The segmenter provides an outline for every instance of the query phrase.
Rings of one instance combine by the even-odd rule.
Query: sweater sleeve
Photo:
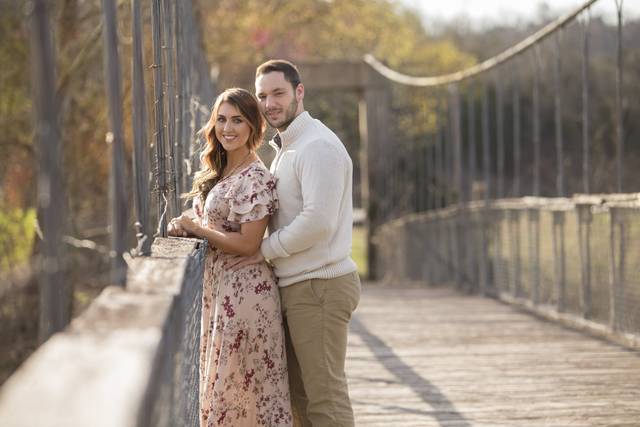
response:
[[[303,204],[301,212],[296,216],[290,224],[277,230],[262,241],[261,251],[266,259],[284,258],[313,246],[317,241],[334,233],[338,225],[338,216],[346,185],[346,180],[352,178],[349,174],[348,159],[326,140],[317,140],[307,145],[296,160],[295,168],[300,181]]]

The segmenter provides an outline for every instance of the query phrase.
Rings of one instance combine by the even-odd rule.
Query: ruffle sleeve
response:
[[[201,219],[204,214],[202,199],[200,196],[196,196],[195,198],[194,196],[192,203],[193,211],[196,215],[196,217]]]
[[[227,220],[231,222],[242,223],[260,220],[268,215],[272,215],[278,207],[278,201],[276,191],[276,179],[268,170],[260,168],[251,168],[248,172],[240,176],[230,187],[224,196],[229,205],[229,214]]]
[[[204,205],[200,196],[198,195],[192,199],[192,208],[195,215],[194,220],[196,220],[200,222],[202,222],[204,214]]]

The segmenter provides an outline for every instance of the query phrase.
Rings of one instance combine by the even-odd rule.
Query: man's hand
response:
[[[246,266],[263,262],[265,259],[261,252],[259,251],[253,255],[249,256],[236,256],[229,259],[226,263],[224,268],[231,271],[236,272]]]

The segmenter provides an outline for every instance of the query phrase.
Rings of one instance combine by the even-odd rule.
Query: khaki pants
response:
[[[285,334],[292,405],[294,417],[294,427],[354,427],[354,421],[344,368],[346,353],[348,326],[351,316],[359,301],[361,286],[357,272],[331,279],[313,279],[300,282],[280,289],[282,308],[285,321]]]

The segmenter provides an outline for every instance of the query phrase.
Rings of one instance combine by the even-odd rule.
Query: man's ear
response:
[[[305,89],[304,91],[304,86],[301,82],[296,88],[295,93],[296,99],[298,102],[303,101]]]

